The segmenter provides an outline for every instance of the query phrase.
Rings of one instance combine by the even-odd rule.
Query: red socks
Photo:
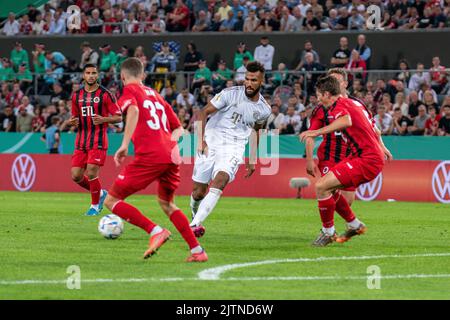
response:
[[[335,201],[335,209],[338,214],[347,222],[351,222],[352,221],[356,218],[353,211],[352,210],[344,196],[339,192],[336,192],[333,196],[333,197]]]
[[[324,228],[330,228],[334,226],[334,213],[336,205],[335,201],[332,195],[329,198],[323,199],[318,200],[318,205],[322,222]]]
[[[190,227],[189,222],[187,218],[182,212],[181,210],[177,210],[171,214],[170,219],[171,221],[182,236],[188,244],[190,249],[192,249],[198,246],[199,246],[199,244],[193,232]]]
[[[146,217],[137,209],[131,205],[122,201],[118,201],[112,209],[112,212],[130,223],[142,229],[149,234],[156,225],[151,220]]]
[[[89,191],[90,191],[90,184],[88,178],[85,176],[83,176],[83,179],[79,182],[77,182],[78,185],[83,188]]]
[[[101,192],[101,185],[98,177],[91,180],[89,180],[91,196],[92,201],[91,202],[92,205],[98,205],[99,203],[100,196]]]

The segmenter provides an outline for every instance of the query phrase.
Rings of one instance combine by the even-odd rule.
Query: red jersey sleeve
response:
[[[118,105],[122,113],[125,113],[127,109],[130,105],[133,105],[138,106],[137,100],[135,98],[132,92],[126,88],[125,88],[123,93],[121,97],[119,98]]]
[[[76,99],[77,94],[79,94],[80,93],[76,92],[72,94],[72,102],[71,113],[73,117],[79,117],[79,110],[78,105]]]
[[[310,120],[310,127],[307,129],[312,130],[317,130],[323,127],[324,125],[323,116],[324,116],[322,108],[319,106],[314,110],[312,116]]]
[[[107,109],[109,114],[112,115],[121,115],[122,113],[120,107],[118,106],[116,98],[110,93],[109,92],[105,95],[107,95]]]

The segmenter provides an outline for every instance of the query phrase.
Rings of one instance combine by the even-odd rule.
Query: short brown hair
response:
[[[339,83],[337,79],[329,75],[326,75],[319,78],[316,84],[316,88],[319,92],[323,93],[328,92],[333,96],[336,96],[340,94],[340,87]]]
[[[344,80],[344,81],[348,81],[348,75],[346,70],[342,68],[330,68],[327,73],[327,75],[337,74],[342,76]]]
[[[144,67],[142,63],[139,59],[134,57],[130,57],[125,60],[121,65],[121,70],[125,71],[127,74],[133,77],[137,78],[141,77],[144,72]]]

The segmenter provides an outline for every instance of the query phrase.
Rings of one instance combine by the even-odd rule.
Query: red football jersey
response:
[[[318,148],[317,153],[318,158],[320,162],[330,161],[336,163],[340,162],[351,154],[351,150],[350,147],[343,138],[341,132],[334,132],[324,135],[323,136],[323,140]],[[310,122],[310,126],[309,130],[316,130],[321,128],[330,124],[328,112],[321,104],[314,109]]]
[[[93,125],[92,117],[95,115],[106,117],[110,115],[120,115],[121,112],[113,95],[103,86],[100,86],[96,91],[90,92],[86,91],[83,87],[72,95],[72,116],[79,118],[79,122],[78,133],[76,139],[75,146],[77,150],[85,150],[100,149],[107,150],[108,146],[107,132],[108,124]]]
[[[351,117],[352,125],[342,131],[342,136],[351,149],[352,156],[363,158],[369,158],[384,161],[384,154],[380,145],[378,136],[375,130],[375,127],[368,111],[364,105],[357,100],[341,97],[328,109],[328,117],[331,122],[343,116],[348,115]]]
[[[119,105],[123,113],[126,113],[127,108],[131,105],[137,106],[139,110],[139,116],[138,123],[132,138],[135,150],[135,155],[146,162],[153,164],[156,163],[162,164],[173,163],[179,163],[180,157],[177,141],[172,140],[172,132],[181,126],[180,122],[177,117],[172,108],[156,91],[143,85],[135,84],[130,84],[124,87],[122,96],[119,99]]]

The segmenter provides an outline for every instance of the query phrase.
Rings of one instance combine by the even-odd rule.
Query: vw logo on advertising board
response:
[[[381,172],[375,179],[367,183],[360,185],[356,191],[356,195],[360,200],[367,201],[371,201],[377,198],[382,188],[383,180]]]
[[[439,202],[444,203],[450,203],[450,160],[442,162],[438,164],[433,173],[432,180],[432,188],[434,195]]]
[[[36,168],[34,160],[30,156],[26,154],[20,154],[14,161],[12,165],[11,172],[11,178],[14,186],[17,190],[22,191],[26,191],[30,190],[33,185],[35,181],[36,175]]]

